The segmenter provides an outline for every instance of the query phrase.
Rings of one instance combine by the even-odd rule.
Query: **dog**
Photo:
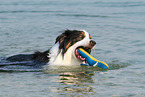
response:
[[[53,65],[63,65],[67,66],[72,65],[80,65],[80,64],[85,62],[85,58],[81,57],[78,52],[77,53],[78,48],[82,48],[88,52],[89,53],[91,53],[91,51],[94,47],[96,44],[97,43],[93,40],[91,38],[90,34],[84,30],[65,30],[64,32],[57,37],[55,42],[54,46],[53,46],[49,49],[43,52],[40,52],[38,51],[33,54],[20,54],[9,57],[6,60],[10,62],[14,62],[14,63],[18,62],[18,64],[23,63],[20,65],[24,65],[40,67],[46,65],[46,64]]]

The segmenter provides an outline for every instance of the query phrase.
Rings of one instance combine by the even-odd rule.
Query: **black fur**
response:
[[[49,56],[48,58],[49,50],[48,50],[44,52],[38,52],[40,51],[33,53],[35,54],[20,54],[12,56],[7,58],[6,60],[10,62],[15,62],[11,64],[17,63],[17,65],[33,66],[35,66],[40,67],[48,63],[49,61]]]
[[[83,31],[73,30],[66,30],[65,32],[60,35],[56,38],[56,42],[55,43],[59,42],[60,46],[59,44],[59,49],[62,50],[62,54],[64,55],[65,53],[68,49],[68,48],[77,42],[83,39],[84,37],[85,39],[85,35]]]

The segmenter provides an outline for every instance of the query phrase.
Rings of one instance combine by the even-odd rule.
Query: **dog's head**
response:
[[[59,65],[59,64],[64,65],[73,65],[82,63],[82,62],[86,60],[80,56],[78,52],[77,53],[78,48],[82,48],[88,52],[89,53],[90,53],[92,48],[95,46],[96,42],[92,40],[90,34],[84,30],[66,30],[66,31],[57,37],[56,40],[55,45],[51,48],[50,53],[50,64],[54,64]]]

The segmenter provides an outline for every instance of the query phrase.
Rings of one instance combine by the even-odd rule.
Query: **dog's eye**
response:
[[[91,38],[90,33],[89,35],[90,40]]]

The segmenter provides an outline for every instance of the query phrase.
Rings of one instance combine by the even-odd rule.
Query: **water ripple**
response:
[[[139,6],[145,6],[145,3],[143,2],[95,2],[94,4],[100,5],[102,7],[139,7],[137,6],[141,7]]]
[[[29,11],[23,10],[20,10],[16,11],[0,11],[0,13],[51,13],[49,12],[53,13],[61,12],[63,11]]]
[[[81,14],[57,14],[55,15],[64,16],[68,16],[81,17],[96,17],[107,18],[112,16],[107,16],[103,15],[105,16],[101,15],[93,15]]]

